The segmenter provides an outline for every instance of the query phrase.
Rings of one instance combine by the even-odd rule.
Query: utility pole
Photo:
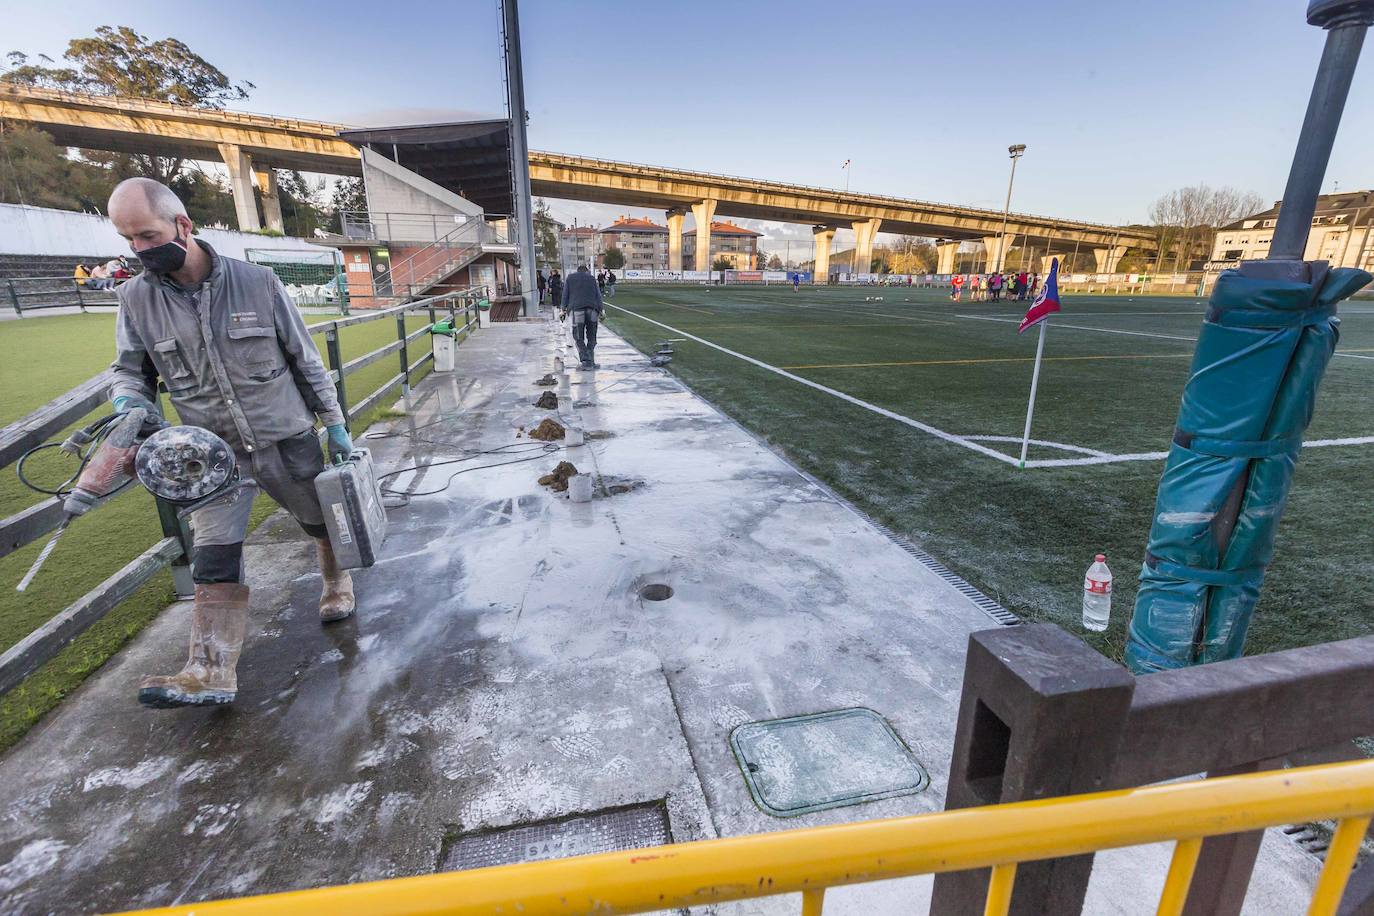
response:
[[[1011,160],[1011,169],[1000,235],[998,241],[998,251],[996,261],[996,267],[992,269],[998,272],[1002,269],[1007,246],[1005,242],[1007,225],[1017,160],[1023,155],[1026,148],[1025,144],[1014,144],[1007,149]]]
[[[517,0],[501,0],[503,19],[503,49],[506,68],[507,102],[509,120],[511,173],[521,277],[522,315],[537,314],[539,308],[536,289],[535,272],[536,251],[534,242],[527,133],[527,114],[524,96]]]

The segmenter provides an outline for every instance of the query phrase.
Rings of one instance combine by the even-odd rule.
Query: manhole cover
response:
[[[457,836],[446,844],[440,856],[439,871],[462,870],[664,845],[671,841],[666,808],[662,800],[610,810]]]
[[[928,774],[884,718],[868,708],[854,708],[740,725],[731,733],[730,743],[755,803],[768,814],[784,817],[919,792],[929,784]]]

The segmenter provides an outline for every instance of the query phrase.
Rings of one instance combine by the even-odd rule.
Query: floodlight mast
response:
[[[1006,229],[1017,161],[1026,150],[1026,144],[1015,144],[1008,147],[1009,156],[1011,160],[1011,168],[1008,188],[1000,234],[998,240],[998,251],[995,268],[992,268],[993,273],[1002,269],[1006,253]]]
[[[1366,33],[1374,21],[1374,0],[1310,0],[1307,12],[1307,23],[1327,30],[1326,41],[1295,152],[1267,260],[1244,262],[1242,269],[1247,275],[1297,280],[1306,279],[1307,271],[1303,260],[1320,189]]]

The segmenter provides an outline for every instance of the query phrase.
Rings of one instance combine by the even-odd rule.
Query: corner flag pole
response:
[[[1048,317],[1039,323],[1039,333],[1035,360],[1022,443],[1020,455],[1020,467],[1025,468],[1031,428],[1045,339]]]

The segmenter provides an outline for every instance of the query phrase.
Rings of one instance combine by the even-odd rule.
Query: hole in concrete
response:
[[[641,599],[651,601],[662,601],[673,597],[674,591],[670,586],[660,583],[648,584],[639,590],[639,595]]]

